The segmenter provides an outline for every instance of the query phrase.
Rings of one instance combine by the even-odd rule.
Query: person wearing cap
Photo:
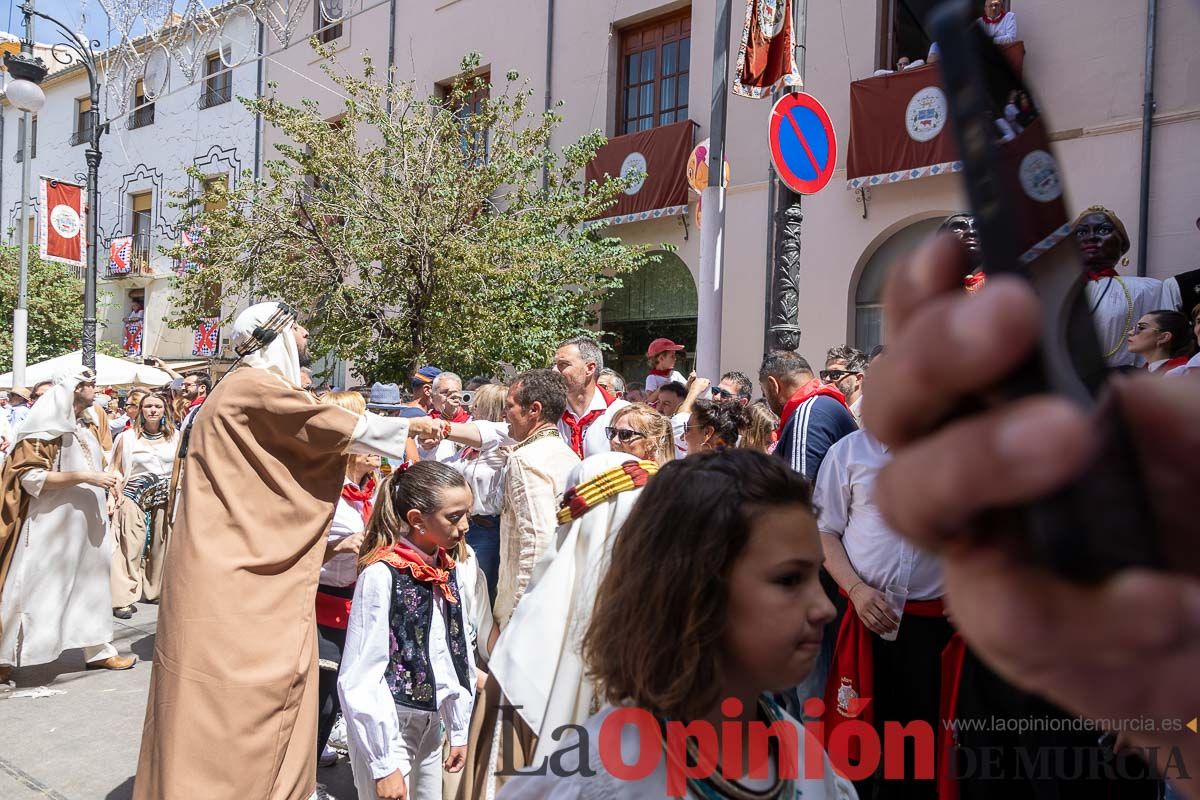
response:
[[[646,355],[650,367],[650,371],[646,378],[645,389],[651,403],[657,401],[657,391],[664,384],[674,382],[686,385],[687,379],[675,369],[678,352],[685,350],[685,347],[666,338],[657,338],[650,343]]]
[[[433,382],[443,371],[434,366],[424,366],[414,373],[410,383],[413,399],[402,407],[401,416],[408,417],[431,415],[434,410],[433,393]]]
[[[133,666],[137,658],[119,655],[113,644],[110,577],[113,543],[107,529],[108,493],[116,487],[117,477],[105,471],[105,451],[112,448],[106,415],[95,403],[95,376],[89,369],[79,367],[58,376],[17,433],[13,450],[0,476],[2,510],[0,530],[0,681],[5,681],[11,669],[53,662],[66,650],[82,647],[87,669],[125,670]]]
[[[31,392],[25,387],[18,386],[12,388],[9,392],[9,406],[7,410],[8,421],[11,429],[15,431],[30,413]]]
[[[1094,205],[1084,210],[1072,224],[1082,257],[1087,280],[1086,295],[1098,336],[1102,355],[1109,367],[1140,366],[1145,360],[1127,349],[1127,333],[1141,317],[1159,308],[1162,294],[1162,281],[1146,277],[1124,276],[1118,274],[1116,267],[1130,248],[1130,239],[1120,218],[1112,211],[1100,205]]]
[[[308,800],[315,792],[318,677],[314,602],[329,529],[344,482],[347,454],[377,454],[402,460],[407,437],[437,435],[441,427],[430,418],[391,419],[321,403],[300,388],[300,367],[308,361],[307,334],[288,305],[273,302],[251,305],[234,320],[231,343],[241,360],[212,391],[192,423],[178,507],[164,572],[149,696],[133,800],[204,797],[208,800]]]

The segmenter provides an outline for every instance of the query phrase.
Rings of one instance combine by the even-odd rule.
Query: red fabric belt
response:
[[[874,695],[874,668],[871,632],[862,621],[852,603],[846,609],[837,637],[832,668],[825,690],[824,729],[827,745],[835,726],[851,719],[859,719],[873,725],[873,710],[869,702],[862,706],[860,698],[872,699]],[[904,607],[904,614],[922,617],[940,617],[944,615],[944,602],[939,598],[934,600],[908,601]],[[856,760],[861,757],[860,742],[852,737],[848,757]],[[838,589],[841,596],[848,597],[846,591]]]
[[[353,586],[346,587],[350,592],[352,597],[343,597],[327,594],[319,590],[316,595],[316,620],[318,625],[346,631],[351,609]]]

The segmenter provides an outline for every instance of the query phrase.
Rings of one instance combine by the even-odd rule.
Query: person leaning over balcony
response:
[[[1018,37],[1017,21],[1015,12],[1005,9],[1006,4],[1005,0],[986,0],[981,21],[983,29],[989,34],[998,45],[1008,44],[1017,41]]]

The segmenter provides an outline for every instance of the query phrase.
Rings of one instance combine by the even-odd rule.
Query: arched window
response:
[[[921,241],[934,233],[943,221],[943,216],[918,222],[901,229],[882,243],[871,256],[861,271],[855,291],[854,346],[866,352],[882,343],[883,293],[887,272],[891,265],[916,247]]]
[[[698,302],[697,288],[687,265],[677,254],[659,250],[651,255],[656,257],[636,271],[621,276],[622,286],[609,292],[603,304],[601,326],[612,337],[607,337],[613,351],[612,366],[629,380],[643,380],[648,370],[644,357],[648,344],[655,338],[666,337],[685,345],[692,354],[695,348]],[[686,375],[683,365],[688,360],[686,353],[677,368]]]

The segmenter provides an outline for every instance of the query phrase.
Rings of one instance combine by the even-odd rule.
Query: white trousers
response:
[[[83,652],[86,663],[91,663],[103,660],[118,655],[118,651],[110,641],[99,645],[84,647]]]
[[[405,771],[408,800],[441,800],[443,771],[441,721],[437,712],[424,712],[407,709],[399,709],[400,733],[392,745],[403,750],[401,771]],[[366,761],[355,750],[353,737],[350,737],[350,750],[355,783],[359,800],[378,800],[375,788],[376,782]]]

